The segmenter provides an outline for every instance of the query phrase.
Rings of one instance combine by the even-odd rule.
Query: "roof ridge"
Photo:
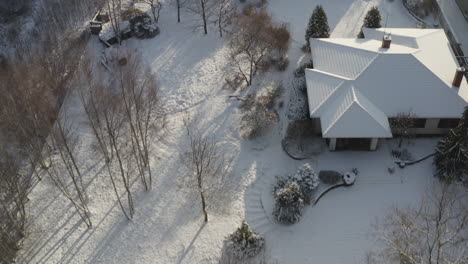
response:
[[[413,37],[417,40],[423,38],[425,38],[431,35],[436,33],[440,33],[442,29],[434,29],[430,28],[432,29],[422,29],[425,31],[431,31],[426,33],[425,34],[418,37]],[[445,35],[445,32],[444,33]]]
[[[328,130],[332,128],[335,123],[336,125],[336,123],[349,109],[356,101],[354,100],[356,99],[354,95],[354,93],[352,90],[353,98],[353,102],[352,102],[341,112],[337,118],[335,118],[328,128],[322,133],[325,134],[326,134]]]
[[[382,53],[377,53],[377,55],[370,61],[368,65],[367,65],[358,73],[354,79],[354,81],[355,81],[359,78],[361,74],[367,70],[370,66],[371,65],[373,64],[376,59],[382,55]]]
[[[354,95],[356,99],[356,103],[370,116],[379,124],[379,126],[385,130],[388,130],[377,120],[379,119],[375,117],[373,113],[369,112],[368,110],[357,98],[355,90],[356,89],[353,85],[353,95]],[[375,107],[377,110],[381,112],[388,118],[389,117],[368,98],[363,94],[358,91],[359,92],[359,96],[361,96],[371,104],[371,106]]]
[[[447,82],[440,78],[439,74],[438,74],[424,64],[420,59],[415,56],[415,53],[410,53],[411,57],[419,64],[423,66],[424,68],[425,69],[432,73],[433,77],[434,76],[445,85],[449,87],[440,87],[440,88],[444,90],[449,89],[451,93],[453,93],[458,96],[456,97],[462,98],[460,97],[459,97],[458,93],[459,92],[454,89],[453,90],[451,85],[447,85]],[[436,86],[438,87],[440,86]]]
[[[341,80],[346,81],[353,80],[353,79],[337,74],[321,70],[320,70],[313,68],[311,69],[307,68],[304,70],[309,71],[311,71],[319,73],[332,77],[339,79],[343,79]]]
[[[367,49],[360,47],[351,46],[340,43],[337,43],[333,41],[336,40],[358,40],[360,39],[348,38],[328,38],[324,39],[317,39],[327,43],[337,45],[335,46],[340,46],[361,51],[373,54],[380,54],[378,53],[380,52]],[[374,40],[372,39],[363,39],[366,40]]]
[[[310,115],[320,109],[325,103],[329,101],[329,99],[333,97],[341,88],[345,82],[345,80],[344,80],[321,102],[318,106],[313,109],[314,110],[309,112]],[[342,89],[344,89],[343,87]]]

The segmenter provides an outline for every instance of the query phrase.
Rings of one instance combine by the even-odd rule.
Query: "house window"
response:
[[[457,127],[458,123],[459,123],[459,119],[448,118],[446,119],[440,119],[439,121],[438,128],[453,128]]]
[[[413,124],[412,128],[425,128],[426,123],[426,119],[422,118],[414,118],[413,120]]]

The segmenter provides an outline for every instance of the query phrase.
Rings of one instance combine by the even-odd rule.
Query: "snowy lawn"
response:
[[[353,186],[334,189],[321,198],[319,202],[313,207],[307,206],[300,222],[291,226],[282,226],[274,222],[271,214],[274,204],[272,196],[272,185],[275,181],[274,176],[292,172],[268,166],[261,171],[264,178],[257,179],[260,184],[255,183],[252,189],[247,192],[247,196],[252,203],[246,205],[246,218],[254,229],[265,235],[271,258],[279,263],[310,263],[314,262],[323,263],[362,263],[362,259],[375,243],[371,236],[372,224],[378,217],[383,215],[390,206],[406,206],[418,201],[423,193],[429,189],[435,180],[432,174],[432,159],[399,170],[390,151],[395,148],[396,140],[388,140],[381,143],[377,152],[332,152],[326,151],[315,159],[309,160],[315,165],[316,171],[329,169],[345,172],[355,168],[359,169],[359,174]],[[432,152],[438,139],[418,139],[413,141],[414,145],[407,147],[414,157],[418,158]],[[254,203],[256,195],[261,200],[256,207]],[[388,172],[388,167],[396,167],[393,174]],[[259,208],[263,209],[264,216],[262,220]]]
[[[154,177],[152,190],[147,193],[135,186],[136,215],[132,221],[127,221],[117,205],[101,157],[93,149],[92,135],[83,118],[83,111],[73,96],[66,102],[75,119],[75,124],[81,136],[79,161],[84,171],[94,226],[88,231],[70,204],[45,180],[37,184],[30,195],[32,230],[21,256],[23,263],[217,263],[225,237],[236,229],[244,218],[266,235],[267,249],[272,259],[282,263],[358,263],[363,254],[373,243],[366,237],[371,221],[377,216],[382,215],[386,206],[396,203],[404,205],[418,199],[431,180],[431,161],[426,161],[389,175],[387,169],[391,164],[388,144],[382,144],[378,152],[346,152],[324,153],[311,161],[317,171],[321,169],[348,170],[356,166],[360,172],[355,186],[330,191],[314,208],[307,208],[304,216],[298,224],[290,227],[279,227],[271,222],[260,205],[261,198],[270,186],[272,177],[295,171],[303,163],[292,159],[281,149],[281,139],[287,125],[283,108],[279,110],[280,122],[270,134],[254,142],[247,142],[240,138],[238,101],[228,98],[234,91],[222,88],[228,69],[227,48],[214,29],[206,36],[189,28],[189,15],[183,14],[181,24],[177,24],[175,9],[167,4],[161,14],[160,24],[161,34],[152,40],[127,40],[123,44],[141,53],[158,77],[169,118],[169,134],[159,146],[152,163],[157,173]],[[289,23],[293,39],[289,53],[290,65],[285,73],[273,72],[257,76],[255,90],[270,85],[275,80],[282,80],[286,91],[283,100],[288,101],[288,90],[293,71],[305,55],[298,49],[302,46],[305,26],[315,5],[322,4],[327,13],[333,37],[354,37],[358,32],[366,11],[377,4],[388,18],[388,27],[413,27],[416,23],[398,0],[392,2],[385,0],[298,0],[294,1],[270,0],[269,9],[275,19]],[[182,121],[186,111],[196,117],[197,126],[220,138],[223,147],[234,159],[230,190],[214,204],[209,205],[210,222],[204,226],[198,195],[185,185],[183,177],[186,173],[180,163],[180,154],[184,153],[186,141]],[[433,148],[435,140],[416,140],[418,147],[413,154],[425,154]]]

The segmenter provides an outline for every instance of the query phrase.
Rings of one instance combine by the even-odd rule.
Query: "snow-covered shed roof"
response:
[[[372,113],[375,120],[381,120],[381,114],[377,119],[375,113],[379,112],[388,117],[396,116],[400,112],[406,112],[410,111],[420,118],[458,118],[467,104],[468,98],[468,85],[464,79],[460,87],[453,87],[452,83],[458,64],[443,29],[402,29],[398,28],[376,29],[370,29],[364,28],[365,39],[346,39],[340,38],[318,39],[311,39],[311,46],[314,69],[306,69],[306,75],[310,113],[311,117],[319,117],[324,118],[332,112],[336,112],[338,107],[337,98],[346,94],[357,94],[355,104],[360,105],[363,111],[355,111],[351,117],[358,113],[363,116],[367,113]],[[382,48],[382,38],[385,32],[391,35],[392,42],[389,49]],[[323,120],[322,129],[323,134],[332,135],[327,130],[334,131],[333,127],[328,129],[327,124],[339,124],[333,122],[327,123]],[[379,137],[388,137],[384,130]],[[360,100],[368,102],[359,104]],[[360,122],[353,122],[359,126]]]

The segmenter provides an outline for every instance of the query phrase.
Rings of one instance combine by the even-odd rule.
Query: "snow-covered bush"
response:
[[[342,174],[336,171],[328,170],[323,170],[319,172],[319,179],[325,184],[333,185],[338,183],[342,178]]]
[[[293,178],[300,186],[305,196],[310,196],[311,192],[318,187],[319,183],[319,179],[318,176],[317,176],[309,163],[305,163],[301,168],[299,168],[295,175],[294,174]]]
[[[433,3],[432,0],[403,0],[407,8],[414,12],[419,16],[421,16],[423,17],[428,15],[431,9],[432,11],[433,7]]]
[[[283,56],[279,58],[275,66],[278,71],[283,72],[286,70],[289,65],[289,59],[285,56]]]
[[[279,96],[280,96],[283,90],[282,85],[280,84],[272,89],[270,89],[265,93],[259,96],[252,94],[247,95],[242,101],[240,107],[242,113],[240,131],[243,138],[248,139],[253,139],[262,135],[278,122],[278,115],[273,109]]]
[[[410,161],[414,160],[413,155],[408,151],[409,150],[405,148],[403,149],[396,149],[391,151],[392,156],[398,159],[405,161]]]
[[[278,116],[276,112],[270,111],[266,108],[262,107],[255,107],[251,109],[244,112],[241,118],[241,126],[240,128],[241,136],[246,139],[254,139],[264,134],[265,133],[278,122]]]
[[[417,9],[421,7],[422,1],[423,0],[403,0],[410,9]]]
[[[281,83],[280,83],[274,87],[269,89],[261,95],[257,97],[255,104],[258,106],[256,107],[261,107],[265,108],[269,110],[273,110],[277,100],[282,94],[284,90],[284,89]]]
[[[273,214],[277,220],[279,222],[283,224],[293,224],[299,221],[304,207],[304,201],[305,199],[304,194],[299,184],[295,181],[289,177],[287,178],[278,178],[278,182],[274,189],[275,206]]]
[[[288,114],[287,112],[288,119],[293,121],[298,120],[310,120],[309,109],[307,95],[307,88],[306,84],[305,77],[295,78],[292,81],[292,85],[289,99],[288,108]]]
[[[131,19],[130,20],[130,25],[132,32],[133,35],[138,38],[150,38],[154,37],[159,34],[159,28],[151,22],[151,17],[145,13],[136,16]]]
[[[309,62],[304,63],[297,68],[294,72],[294,76],[297,78],[299,78],[305,76],[305,69],[307,68],[312,69],[313,67],[313,62],[311,61]]]
[[[253,231],[247,223],[244,220],[241,225],[233,234],[229,235],[225,242],[225,253],[229,256],[235,257],[235,258],[240,260],[248,258],[252,258],[260,253],[264,246],[264,238]]]

